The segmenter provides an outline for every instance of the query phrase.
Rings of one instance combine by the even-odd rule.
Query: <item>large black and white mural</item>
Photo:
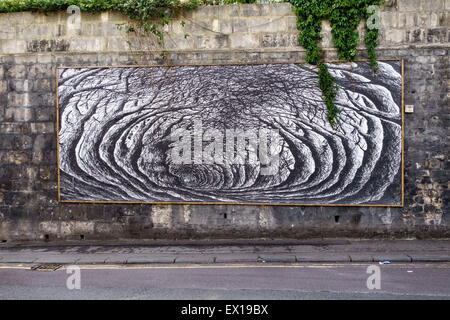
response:
[[[312,66],[297,64],[224,65],[207,66],[58,68],[59,156],[60,201],[158,202],[177,203],[253,203],[339,205],[402,205],[402,61],[380,61],[375,75],[367,62],[327,64],[339,88],[336,103],[340,111],[335,129],[331,127],[326,116],[326,108],[318,84],[317,69]]]

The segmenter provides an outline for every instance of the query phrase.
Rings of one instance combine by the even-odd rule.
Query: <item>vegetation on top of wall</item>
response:
[[[81,11],[92,12],[99,12],[109,10],[115,10],[127,14],[130,18],[145,19],[159,17],[165,9],[192,9],[198,6],[199,1],[195,0],[187,0],[182,2],[179,0],[0,0],[0,12],[4,13],[7,12],[32,11],[47,12],[62,10],[66,10],[71,5],[75,5],[79,7]]]
[[[367,21],[373,17],[381,0],[283,0],[292,4],[294,11],[298,18],[297,27],[300,32],[298,38],[300,43],[306,50],[306,62],[318,66],[319,84],[327,109],[327,117],[332,127],[336,127],[336,119],[339,111],[335,104],[337,89],[333,78],[324,62],[324,55],[319,45],[321,39],[322,21],[329,20],[332,30],[332,41],[338,52],[338,57],[343,60],[354,62],[357,58],[357,47],[360,42],[357,28],[362,19]],[[109,10],[115,10],[123,13],[136,22],[136,24],[126,24],[126,34],[133,33],[139,36],[152,34],[157,37],[159,45],[163,45],[163,36],[162,27],[169,24],[170,20],[179,16],[179,12],[195,8],[202,4],[254,3],[258,0],[118,0],[1,0],[0,5],[0,12],[34,11],[47,12],[61,10],[66,10],[69,5],[77,5],[81,11],[98,12]],[[376,59],[375,48],[378,44],[378,27],[368,27],[369,23],[366,23],[365,43],[372,68],[376,71]]]
[[[48,12],[62,10],[66,10],[69,6],[74,5],[79,7],[81,11],[92,12],[100,12],[110,10],[118,11],[123,13],[136,22],[136,24],[127,24],[125,29],[127,34],[134,33],[139,36],[152,34],[157,37],[159,45],[162,45],[163,39],[162,27],[169,24],[170,20],[179,16],[182,11],[196,8],[200,4],[200,0],[96,0],[2,0],[0,3],[0,13],[10,12],[27,11]]]

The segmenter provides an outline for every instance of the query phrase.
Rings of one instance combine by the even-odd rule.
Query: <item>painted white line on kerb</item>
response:
[[[354,267],[365,267],[371,263],[369,262],[365,263],[326,264],[300,265],[272,265],[268,264],[264,265],[246,264],[209,265],[181,265],[177,266],[163,265],[165,266],[157,265],[123,265],[125,264],[117,265],[79,265],[80,269],[85,270],[134,270],[157,269],[220,269],[253,268],[296,268],[300,269],[317,268],[331,268]],[[408,269],[415,268],[421,268],[429,266],[432,266],[436,268],[450,268],[450,262],[444,262],[438,264],[430,264],[394,263],[383,267],[389,268],[391,266]],[[31,266],[15,265],[0,265],[0,269],[12,269],[31,270]],[[67,266],[63,266],[55,271],[66,270]]]

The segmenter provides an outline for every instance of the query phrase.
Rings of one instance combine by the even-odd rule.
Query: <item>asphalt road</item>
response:
[[[178,299],[337,299],[450,299],[450,263],[413,263],[380,265],[380,281],[381,289],[368,289],[367,284],[369,263],[361,264],[279,264],[275,265],[260,263],[243,265],[118,265],[80,266],[80,289],[68,289],[66,283],[70,275],[65,268],[54,271],[31,271],[28,266],[7,264],[0,266],[0,299]]]

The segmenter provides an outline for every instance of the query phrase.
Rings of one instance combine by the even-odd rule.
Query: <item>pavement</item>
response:
[[[152,241],[130,242],[85,242],[7,243],[0,244],[0,264],[22,263],[39,265],[52,263],[63,264],[195,264],[251,263],[335,263],[376,262],[384,261],[408,263],[421,262],[450,262],[450,240],[364,240],[342,239],[301,240],[279,239],[258,240],[237,239],[233,240]]]
[[[393,299],[397,300],[420,299],[450,299],[450,240],[376,240],[326,239],[318,240],[261,239],[253,240],[152,241],[103,243],[93,242],[5,243],[0,245],[0,299],[114,299],[239,300],[365,299]],[[380,286],[373,288],[369,284],[376,274]],[[178,317],[180,310],[172,308],[173,317]],[[76,273],[80,287],[73,287]],[[387,260],[388,264],[379,263]]]

